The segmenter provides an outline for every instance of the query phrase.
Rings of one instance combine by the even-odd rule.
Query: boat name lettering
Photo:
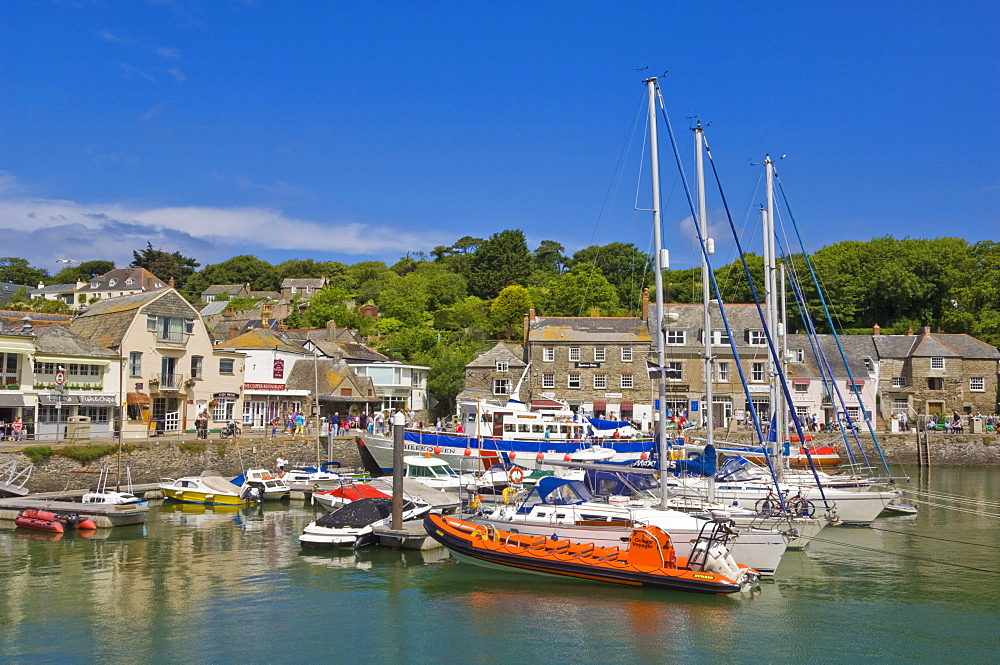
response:
[[[714,576],[710,575],[701,574],[697,573],[693,573],[692,576],[693,577],[697,579],[714,580],[715,578]]]

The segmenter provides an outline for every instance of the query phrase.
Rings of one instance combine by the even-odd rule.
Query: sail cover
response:
[[[316,519],[316,525],[329,528],[343,528],[348,527],[359,528],[390,517],[392,513],[392,498],[365,498],[352,502],[333,512]],[[403,511],[411,510],[413,505],[409,502],[404,502]]]

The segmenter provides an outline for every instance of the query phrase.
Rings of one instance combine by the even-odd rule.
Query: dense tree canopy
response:
[[[171,253],[158,249],[154,249],[149,241],[146,248],[140,251],[134,251],[131,266],[144,268],[164,281],[174,280],[175,286],[179,289],[185,286],[200,264],[195,259],[181,255],[178,251]]]
[[[480,298],[493,298],[504,288],[513,284],[526,285],[531,273],[531,256],[523,232],[519,230],[505,230],[492,236],[480,245],[473,254],[466,277],[469,291]]]
[[[14,257],[0,258],[0,281],[26,286],[30,288],[36,288],[39,283],[43,283],[48,277],[48,273],[45,269],[35,268],[30,266],[29,262],[25,259]]]

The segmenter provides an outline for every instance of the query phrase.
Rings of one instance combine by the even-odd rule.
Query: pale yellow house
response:
[[[71,330],[119,354],[122,360],[120,390],[124,398],[126,417],[124,431],[126,437],[146,436],[153,428],[166,432],[191,429],[198,414],[206,410],[216,426],[239,416],[242,410],[242,390],[245,356],[238,352],[215,349],[198,311],[174,290],[169,289],[105,299],[94,303],[68,325]]]

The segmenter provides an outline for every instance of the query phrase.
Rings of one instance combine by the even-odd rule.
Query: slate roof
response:
[[[529,323],[528,340],[535,343],[554,342],[582,342],[593,343],[650,342],[652,338],[645,321],[637,317],[539,317]]]
[[[115,289],[123,291],[152,291],[170,288],[166,281],[160,279],[144,268],[129,267],[127,268],[116,268],[102,275],[93,277],[83,286],[76,290],[79,293],[88,293],[108,291],[110,289]],[[130,279],[134,280],[132,284],[125,283]],[[112,280],[116,281],[114,285],[110,285]]]
[[[0,310],[0,322],[2,322],[5,328],[22,326],[25,322],[25,316],[32,326],[63,324],[69,322],[73,317],[73,315],[40,313],[14,310]]]
[[[209,331],[212,338],[217,341],[229,339],[231,330],[235,328],[237,336],[256,329],[263,329],[274,331],[280,330],[281,321],[273,318],[268,320],[268,326],[263,328],[261,319],[224,319],[220,320],[213,325]]]
[[[276,291],[249,291],[249,297],[254,298],[267,298],[271,300],[277,301],[283,299],[280,293]]]
[[[285,332],[289,337],[302,340],[323,341],[354,343],[363,343],[363,339],[357,331],[346,328],[340,328],[338,327],[333,329],[332,340],[327,328],[307,329],[290,329]]]
[[[211,285],[207,287],[202,291],[202,295],[221,295],[219,294],[236,295],[242,293],[249,293],[246,284],[221,284],[219,285]]]
[[[839,339],[850,368],[850,375],[855,379],[867,379],[869,371],[864,361],[865,358],[877,359],[877,355],[875,345],[870,335],[841,335]],[[803,349],[805,358],[802,363],[793,362],[788,364],[793,377],[820,377],[821,373],[807,335],[799,334],[788,335],[787,342],[788,349]],[[835,378],[848,379],[848,374],[837,346],[837,339],[831,334],[816,335],[819,346],[831,369]]]
[[[283,337],[280,333],[267,329],[257,328],[246,332],[232,339],[224,341],[215,346],[219,349],[244,350],[261,349],[271,349],[306,355],[311,355],[310,352],[297,343],[291,342]]]
[[[327,280],[321,277],[319,278],[286,278],[282,280],[281,287],[282,289],[294,287],[313,287],[320,288],[326,284]]]
[[[82,336],[63,326],[56,325],[33,329],[33,334],[36,339],[36,353],[61,354],[71,356],[82,356],[112,358],[117,359],[118,355],[106,348]]]
[[[4,282],[0,282],[0,302],[6,302],[22,287],[20,285]]]
[[[924,333],[919,335],[880,335],[872,337],[880,358],[935,357],[958,357],[968,359],[1000,360],[1000,352],[996,347],[965,334]]]
[[[53,294],[66,293],[75,291],[77,287],[77,283],[71,283],[69,284],[64,284],[44,285],[33,289],[29,289],[29,294],[33,297],[45,294]]]
[[[224,301],[213,300],[202,307],[200,311],[203,317],[211,316],[223,313],[229,305],[228,301],[222,300]]]
[[[160,316],[171,316],[198,319],[198,312],[173,289],[167,289],[99,300],[89,305],[88,309],[76,317],[69,325],[71,330],[107,348],[116,348],[121,342],[135,317],[141,313]]]
[[[338,342],[332,342],[324,340],[313,340],[313,344],[318,348],[320,352],[327,356],[332,356],[336,353],[341,353],[344,360],[349,363],[386,362],[391,362],[392,359],[363,344],[358,343]]]
[[[335,401],[377,402],[381,399],[374,394],[374,385],[370,378],[356,376],[346,363],[328,358],[318,358],[316,367],[310,362],[296,362],[286,380],[287,390],[305,390],[311,393],[314,389],[314,384],[318,373],[319,393],[320,398],[333,395]],[[355,388],[357,393],[349,397],[334,395],[335,391],[339,392],[341,386]],[[368,396],[368,390],[372,390],[372,395]]]
[[[507,344],[499,341],[494,347],[478,356],[465,366],[468,368],[491,368],[495,367],[497,361],[506,362],[512,367],[522,368],[526,366],[526,362],[522,360],[523,354],[523,348],[519,345]]]

